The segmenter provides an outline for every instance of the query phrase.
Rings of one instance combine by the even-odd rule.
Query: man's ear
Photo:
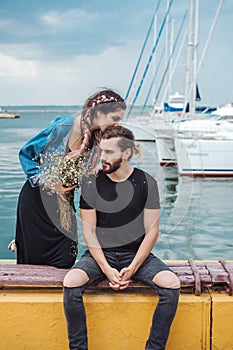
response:
[[[131,152],[132,152],[130,148],[126,149],[124,152],[123,159],[128,161],[131,156]]]

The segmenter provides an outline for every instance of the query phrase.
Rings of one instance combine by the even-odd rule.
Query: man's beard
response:
[[[122,161],[122,157],[120,158],[115,161],[111,163],[105,162],[103,160],[102,165],[102,172],[105,174],[110,174],[116,171],[120,168]]]

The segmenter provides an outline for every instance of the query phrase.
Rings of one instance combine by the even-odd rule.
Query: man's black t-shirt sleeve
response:
[[[96,208],[96,191],[94,190],[95,186],[94,187],[95,181],[90,182],[86,183],[87,182],[83,183],[83,184],[81,188],[81,194],[80,198],[79,207],[82,209],[92,209]]]
[[[158,188],[156,180],[150,175],[146,173],[145,174],[147,186],[147,198],[145,206],[145,208],[150,209],[160,209],[160,200]]]

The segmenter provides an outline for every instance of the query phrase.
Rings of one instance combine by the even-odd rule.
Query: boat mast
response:
[[[157,5],[148,29],[145,40],[144,41],[140,54],[132,77],[128,88],[125,96],[125,100],[127,100],[131,92],[132,87],[137,74],[137,72],[139,68],[147,43],[152,29],[154,25],[154,21],[156,17],[156,15],[158,11],[160,6],[161,0],[159,0],[158,4]]]
[[[171,8],[172,4],[174,0],[169,0],[169,7],[166,13],[159,30],[156,41],[152,49],[151,53],[144,71],[140,82],[138,87],[134,98],[129,108],[128,113],[125,118],[126,121],[128,119],[135,104],[139,95],[141,88],[143,84],[149,68],[152,61],[153,56],[157,48],[162,35],[162,33],[166,23],[166,19]]]
[[[155,101],[157,101],[159,96],[164,82],[165,82],[165,78],[167,77],[167,73],[169,69],[170,63],[175,51],[176,47],[178,43],[178,40],[182,31],[186,18],[187,14],[187,10],[186,10],[183,17],[182,21],[177,34],[176,37],[175,42],[172,48],[171,53],[167,67],[166,67],[159,86],[158,91],[155,97]],[[180,46],[180,49],[178,54],[177,55],[176,61],[175,64],[172,64],[173,68],[170,73],[169,76],[169,84],[166,85],[165,88],[164,94],[162,100],[163,101],[165,101],[165,96],[167,96],[169,86],[171,85],[170,83],[173,75],[179,58],[186,36],[186,30],[183,38],[182,43]]]
[[[169,64],[169,29],[170,15],[168,9],[169,11],[169,0],[167,0],[166,3],[166,10],[168,15],[167,15],[166,19],[166,23],[165,30],[166,28],[165,35],[165,59],[164,63],[165,65],[164,70],[166,70]],[[168,86],[169,82],[169,77],[167,73],[166,78],[166,84],[164,85]],[[170,92],[170,87],[168,87],[168,92]],[[165,98],[167,99],[168,97],[166,94]],[[165,101],[161,101],[162,105],[164,102]],[[168,71],[169,73],[169,68]]]
[[[172,19],[171,23],[171,27],[170,42],[170,46],[169,61],[169,65],[168,82],[168,96],[170,97],[172,89],[171,78],[173,62],[173,48],[174,32],[174,19]]]
[[[192,83],[191,94],[191,98],[190,115],[193,116],[195,115],[196,95],[197,75],[197,62],[198,48],[199,24],[199,0],[196,0],[195,9],[195,16],[194,31],[193,50],[193,70]]]
[[[193,15],[193,2],[194,1],[190,0],[189,5],[189,23],[188,28],[187,47],[186,67],[185,78],[185,100],[184,109],[183,113],[187,112],[187,110],[189,106],[191,98],[191,78],[192,74],[191,70],[192,64],[191,66],[192,55],[192,51],[193,43],[192,39]]]
[[[153,45],[156,41],[157,35],[157,14],[154,14],[154,23],[153,40]],[[153,66],[153,77],[156,73],[156,69],[157,57],[158,56],[154,55]],[[153,84],[153,90],[152,94],[153,94],[152,104],[153,104],[155,95],[155,84]]]
[[[205,46],[203,50],[202,55],[199,62],[197,72],[197,76],[199,72],[204,60],[205,55],[211,39],[215,26],[217,22],[217,20],[219,16],[221,9],[224,0],[220,0],[219,3],[218,7],[216,11],[214,19],[208,34],[208,38],[207,38]]]

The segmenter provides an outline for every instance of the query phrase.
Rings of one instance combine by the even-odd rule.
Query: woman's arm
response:
[[[51,140],[55,141],[53,146],[55,151],[57,150],[58,146],[63,143],[63,139],[67,134],[70,130],[73,124],[73,115],[71,118],[62,116],[59,116],[40,132],[26,143],[19,151],[19,158],[23,169],[32,187],[38,186],[40,177],[40,159],[43,152],[46,146]]]
[[[34,187],[38,186],[40,175],[40,157],[43,151],[48,139],[48,134],[46,134],[42,131],[30,140],[20,149],[19,154],[19,159],[22,167],[26,175],[27,179],[30,183],[32,187]]]

